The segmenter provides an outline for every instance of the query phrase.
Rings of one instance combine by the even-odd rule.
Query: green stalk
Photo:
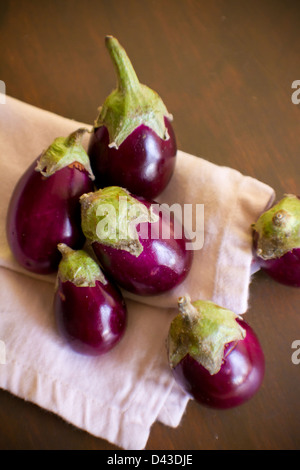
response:
[[[99,108],[99,113],[94,125],[95,129],[103,125],[108,129],[110,145],[108,146],[118,148],[130,134],[142,124],[150,128],[162,139],[167,140],[169,137],[164,119],[165,117],[172,121],[172,115],[168,113],[167,109],[162,100],[157,93],[145,85],[140,83],[129,58],[125,50],[113,36],[106,36],[105,43],[116,70],[117,78],[117,87],[105,100],[102,107]]]

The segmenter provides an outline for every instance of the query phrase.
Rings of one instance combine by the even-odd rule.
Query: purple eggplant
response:
[[[177,148],[175,134],[171,122],[172,118],[158,94],[146,86],[140,83],[129,59],[125,51],[114,37],[106,36],[106,45],[116,68],[118,80],[118,87],[106,99],[99,111],[89,143],[88,152],[95,178],[97,188],[102,188],[106,186],[119,186],[128,189],[131,193],[150,199],[156,198],[167,186],[173,174],[175,168]]]
[[[97,262],[85,250],[73,250],[65,244],[59,244],[58,248],[62,255],[58,270],[56,288],[54,298],[54,311],[58,332],[63,337],[73,350],[79,353],[93,356],[105,354],[118,344],[124,335],[127,323],[127,308],[119,288],[106,279]]]
[[[193,257],[193,251],[189,247],[188,240],[183,232],[181,223],[170,216],[170,212],[154,201],[147,201],[143,198],[131,195],[127,190],[119,187],[108,187],[80,197],[82,209],[82,228],[86,238],[91,245],[96,256],[105,272],[115,280],[118,285],[129,292],[143,296],[157,295],[166,292],[179,285],[187,276],[191,268]]]
[[[257,336],[248,324],[229,310],[223,308],[209,301],[199,301],[191,302],[188,296],[179,299],[178,304],[180,312],[172,321],[170,326],[167,343],[169,364],[176,382],[194,399],[199,403],[212,408],[227,409],[241,405],[253,397],[261,387],[264,378],[265,368],[264,354]]]
[[[32,272],[40,274],[48,274],[56,272],[61,256],[57,249],[58,242],[65,243],[71,247],[77,249],[83,246],[85,239],[81,229],[79,196],[94,189],[94,178],[87,155],[81,144],[81,138],[86,129],[79,129],[67,137],[58,137],[31,165],[17,183],[11,198],[7,215],[7,239],[11,250],[15,258],[22,267]]]
[[[260,216],[256,223],[252,225],[253,231],[253,245],[255,258],[262,270],[279,283],[295,287],[300,287],[300,198],[294,195],[287,195]]]

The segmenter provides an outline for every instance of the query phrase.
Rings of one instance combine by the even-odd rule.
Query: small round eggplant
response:
[[[252,225],[253,231],[253,246],[255,259],[262,270],[275,280],[280,283],[294,287],[300,287],[300,198],[294,195],[286,195],[272,207],[261,215],[255,224]]]
[[[180,312],[171,323],[167,343],[169,364],[176,382],[194,399],[201,404],[211,408],[226,409],[241,405],[253,397],[259,390],[263,381],[265,369],[264,355],[259,340],[249,325],[232,312],[209,301],[197,301],[192,303],[188,297],[181,297],[178,302]]]
[[[170,217],[170,211],[161,210],[161,205],[152,201],[147,201],[132,195],[126,190],[119,187],[108,187],[82,196],[80,200],[82,208],[82,228],[86,238],[92,246],[94,252],[105,272],[109,274],[120,287],[132,293],[143,296],[158,295],[170,290],[180,284],[187,276],[191,268],[193,257],[193,251],[188,248],[188,241],[183,232],[181,224]]]
[[[134,194],[150,199],[156,198],[167,186],[173,174],[175,168],[177,148],[175,134],[171,123],[172,119],[160,97],[151,89],[140,83],[125,51],[114,37],[106,36],[106,45],[116,68],[118,79],[118,88],[108,96],[100,110],[94,126],[94,131],[91,135],[88,150],[92,168],[95,175],[97,188],[114,185],[124,187]]]
[[[62,255],[57,276],[57,282],[54,299],[54,310],[58,332],[76,352],[92,356],[105,354],[119,343],[125,332],[127,321],[127,308],[121,293],[117,287],[105,278],[97,262],[86,252],[82,250],[72,250],[64,244],[59,244],[58,248]]]
[[[86,129],[79,129],[66,138],[62,137],[56,138],[49,148],[36,159],[19,180],[12,195],[8,209],[6,229],[9,246],[15,258],[22,267],[32,272],[40,274],[49,274],[56,271],[61,257],[57,249],[58,242],[66,243],[73,248],[81,248],[85,241],[80,224],[80,207],[79,198],[82,194],[94,189],[94,179],[87,154],[81,144],[81,138]]]

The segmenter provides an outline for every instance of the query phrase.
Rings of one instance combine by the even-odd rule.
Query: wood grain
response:
[[[1,46],[0,79],[6,83],[7,94],[34,105],[77,120],[93,124],[99,106],[115,84],[115,74],[104,46],[104,35],[114,34],[126,48],[141,81],[159,92],[172,115],[179,148],[221,165],[227,165],[271,185],[279,197],[288,192],[299,194],[300,106],[291,103],[292,81],[299,79],[300,33],[299,1],[255,0],[250,2],[234,0],[142,0],[85,0],[42,0],[2,0],[0,7],[0,42]],[[258,334],[266,355],[266,376],[262,389],[249,403],[238,408],[222,412],[213,411],[190,402],[179,428],[173,429],[157,423],[153,426],[147,446],[148,450],[237,449],[300,449],[300,367],[291,362],[291,343],[300,337],[299,290],[277,284],[260,272],[252,280],[250,292],[250,308],[245,317]],[[56,416],[1,390],[0,395],[0,449],[95,449],[115,450],[115,446],[71,426]]]

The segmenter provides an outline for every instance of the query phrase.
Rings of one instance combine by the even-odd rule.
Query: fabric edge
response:
[[[253,263],[251,236],[251,225],[264,210],[269,207],[275,197],[275,191],[269,186],[251,177],[240,175],[237,187],[235,205],[232,209],[228,223],[225,228],[222,243],[219,248],[218,271],[216,276],[213,296],[217,303],[230,305],[230,300],[226,297],[227,285],[235,286],[236,293],[239,293],[241,300],[238,308],[232,306],[232,310],[241,315],[245,313],[248,309],[249,292],[250,288],[251,278],[258,269]],[[226,270],[226,266],[231,266],[231,274],[225,279],[220,280],[219,272]],[[242,259],[233,252],[240,253],[244,252],[243,259],[245,259],[245,263],[243,267],[234,264],[235,259]],[[233,225],[235,228],[235,241],[229,239],[230,229]],[[248,252],[245,254],[246,244]],[[241,276],[241,267],[243,272]]]
[[[4,365],[1,365],[2,371],[0,378],[0,388],[22,399],[35,405],[48,412],[53,413],[68,423],[83,431],[102,439],[106,440],[113,445],[125,450],[141,450],[145,448],[149,437],[151,424],[147,426],[143,423],[139,423],[127,418],[125,412],[120,420],[120,410],[112,408],[105,408],[99,404],[95,410],[96,405],[90,406],[90,400],[84,395],[75,390],[66,390],[67,386],[58,382],[54,382],[46,376],[41,377],[38,373],[33,374],[29,369],[15,362]],[[120,421],[121,425],[117,430],[115,425],[110,426],[108,423],[115,423]],[[81,410],[81,413],[72,413],[75,406],[77,410]]]

